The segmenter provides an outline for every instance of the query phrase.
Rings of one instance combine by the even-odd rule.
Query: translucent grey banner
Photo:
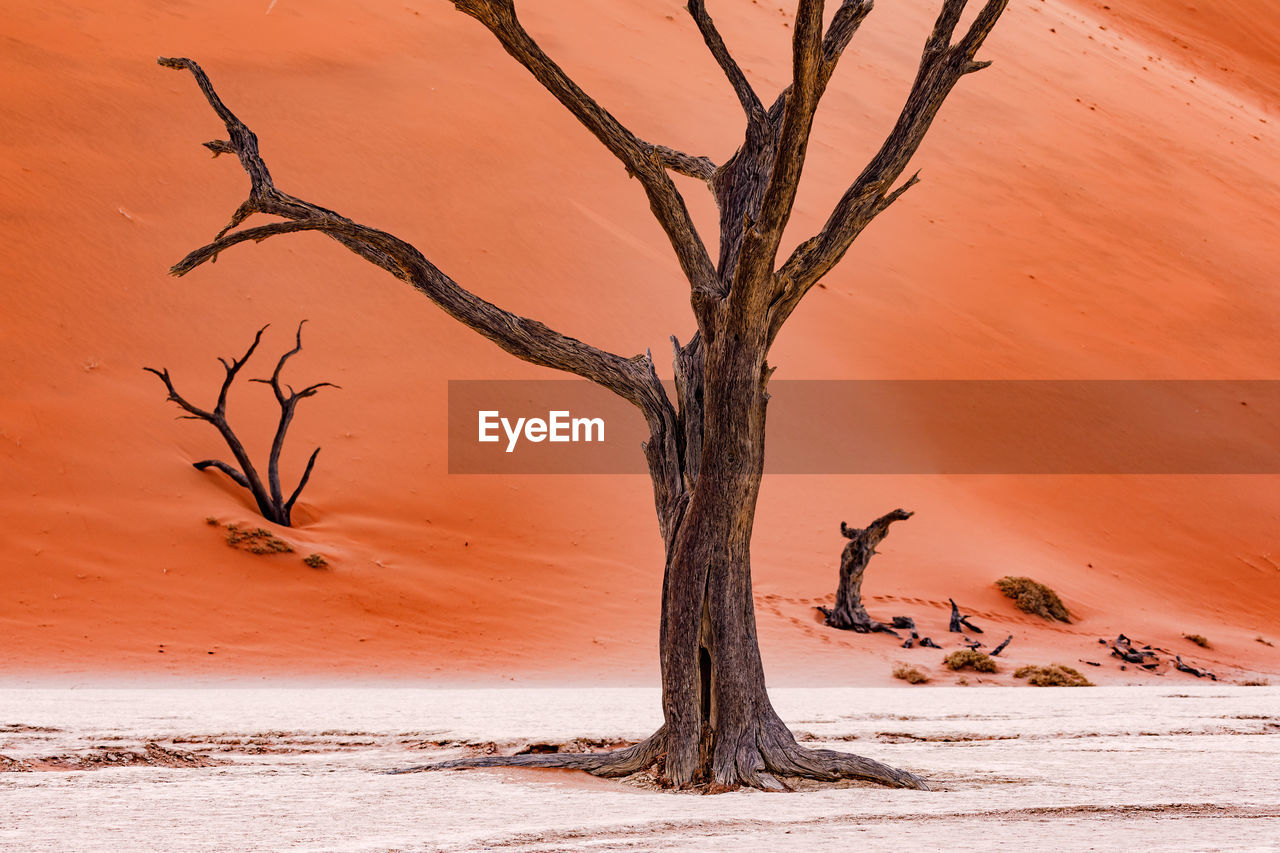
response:
[[[949,380],[774,380],[769,385],[766,474],[1280,474],[1280,380],[953,381]],[[449,472],[455,474],[646,474],[640,443],[648,438],[641,413],[606,390],[585,381],[454,380],[449,383]]]

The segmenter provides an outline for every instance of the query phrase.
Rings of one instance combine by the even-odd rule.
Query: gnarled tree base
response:
[[[801,747],[784,724],[776,722],[762,725],[753,744],[747,742],[732,759],[733,768],[717,768],[715,782],[702,777],[710,793],[749,787],[769,791],[785,791],[791,788],[778,777],[804,778],[830,782],[841,780],[860,780],[897,788],[930,790],[925,780],[916,775],[864,757],[823,749]],[[630,747],[605,752],[585,753],[555,753],[471,756],[392,770],[391,775],[440,770],[498,767],[520,767],[582,770],[593,775],[612,778],[629,776],[659,766],[666,753],[666,729],[665,725],[648,738]]]

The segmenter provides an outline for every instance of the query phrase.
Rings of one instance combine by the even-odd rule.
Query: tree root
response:
[[[387,771],[387,776],[427,771],[492,767],[526,767],[572,769],[581,770],[601,777],[619,777],[642,771],[652,766],[665,751],[666,729],[665,725],[650,737],[632,746],[610,751],[586,753],[538,753],[506,756],[496,755],[473,756],[419,765]]]
[[[713,764],[713,779],[702,778],[696,781],[706,784],[708,793],[729,791],[744,787],[780,792],[792,789],[782,780],[789,777],[831,782],[847,779],[873,782],[887,787],[930,790],[925,780],[907,771],[897,769],[865,757],[824,749],[813,749],[800,746],[785,726],[765,724],[757,737],[742,737],[739,748]],[[470,756],[386,771],[388,775],[444,770],[502,767],[546,768],[579,770],[601,777],[622,777],[650,769],[661,762],[666,752],[666,730],[665,725],[648,738],[632,746],[612,751],[588,753],[550,753]]]

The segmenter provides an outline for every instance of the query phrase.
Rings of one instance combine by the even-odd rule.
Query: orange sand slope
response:
[[[692,332],[685,286],[636,184],[479,26],[443,3],[232,2],[209,7],[88,0],[73,7],[24,2],[6,15],[0,96],[3,368],[0,372],[0,670],[12,673],[294,674],[653,682],[662,555],[643,477],[471,477],[446,475],[446,380],[544,376],[457,325],[405,286],[314,234],[240,247],[181,281],[165,268],[215,233],[244,195],[246,179],[227,157],[212,162],[199,143],[223,134],[189,77],[155,66],[155,55],[189,55],[204,64],[227,101],[256,131],[280,187],[412,240],[443,268],[487,298],[617,352],[665,351],[667,335]],[[1095,2],[1015,2],[985,50],[996,66],[961,83],[917,161],[924,180],[863,236],[840,269],[800,309],[772,354],[781,378],[1280,378],[1280,302],[1273,249],[1277,216],[1276,86],[1277,64],[1259,34],[1280,32],[1280,7],[1258,0],[1214,3],[1214,17],[1145,1],[1117,20]],[[834,593],[841,519],[858,525],[899,504],[918,513],[888,538],[865,583],[873,616],[908,614],[945,642],[946,598],[955,597],[996,640],[1014,632],[1011,661],[1102,660],[1096,640],[1123,631],[1229,676],[1280,671],[1280,632],[1276,477],[770,477],[757,516],[755,568],[762,650],[773,682],[889,683],[888,662],[906,658],[937,670],[938,654],[819,628],[812,607]],[[734,99],[676,0],[618,0],[582,16],[564,0],[525,4],[525,24],[580,83],[643,137],[723,160],[743,125]],[[242,352],[258,325],[273,323],[247,376],[263,376],[305,316],[307,343],[285,378],[342,384],[301,405],[284,465],[291,480],[314,445],[324,446],[296,528],[282,532],[297,553],[265,557],[231,550],[206,519],[256,524],[251,505],[221,474],[194,472],[188,462],[226,452],[208,425],[181,420],[143,364],[169,367],[184,394],[210,405],[222,371],[213,357]],[[886,132],[905,92],[936,3],[882,3],[845,57],[818,119],[790,241],[809,235]],[[791,19],[776,6],[725,4],[713,13],[755,84],[770,94],[786,81]],[[1058,629],[1021,616],[991,585],[1003,574],[1031,575],[1057,588],[1080,621]],[[259,453],[269,440],[274,404],[262,386],[237,386],[230,413]],[[1110,663],[1089,672],[1096,680],[1191,680],[1191,675],[1122,672]],[[705,235],[714,233],[710,195],[681,178]],[[1205,44],[1230,51],[1229,73],[1199,74],[1217,61]],[[331,565],[317,572],[298,559],[315,551]],[[1178,638],[1185,631],[1210,637],[1210,651]],[[1182,29],[1186,50],[1155,42]]]

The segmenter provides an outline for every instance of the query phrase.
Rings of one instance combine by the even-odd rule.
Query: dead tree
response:
[[[630,357],[607,352],[487,302],[444,273],[409,242],[277,189],[251,130],[225,105],[200,67],[190,59],[159,59],[160,65],[190,72],[226,129],[227,137],[204,144],[215,154],[235,154],[250,180],[249,195],[212,242],[189,253],[170,270],[182,276],[235,245],[293,232],[318,231],[420,291],[448,314],[524,361],[576,374],[609,389],[636,406],[650,430],[644,447],[666,556],[660,629],[664,725],[644,742],[611,754],[490,756],[458,760],[446,766],[514,764],[575,767],[600,775],[624,775],[657,764],[663,781],[680,789],[695,784],[784,789],[781,777],[860,778],[895,786],[925,787],[917,776],[867,759],[799,746],[767,699],[751,593],[750,540],[763,469],[770,346],[803,297],[840,261],[863,229],[918,181],[903,175],[948,95],[961,78],[990,64],[975,57],[1008,1],[985,0],[964,28],[959,25],[968,0],[943,0],[905,103],[883,143],[836,204],[821,230],[783,257],[779,250],[796,196],[816,109],[846,47],[871,10],[871,0],[843,0],[824,27],[824,0],[799,0],[792,32],[791,81],[767,106],[732,56],[701,0],[689,0],[688,11],[743,108],[746,134],[736,151],[721,164],[645,140],[624,126],[561,69],[519,22],[513,0],[454,0],[454,6],[486,27],[506,50],[608,150],[640,185],[688,283],[696,329],[683,346],[673,338],[676,397],[668,397],[648,352]],[[672,178],[674,172],[704,181],[719,208],[718,260],[712,258]],[[234,230],[255,213],[283,220]]]
[[[304,320],[298,326],[295,347],[281,356],[270,379],[248,380],[270,385],[282,410],[268,460],[266,484],[262,480],[243,446],[226,419],[227,394],[238,373],[255,351],[267,326],[258,329],[253,342],[243,356],[230,362],[219,358],[225,369],[225,377],[214,409],[209,412],[190,403],[177,392],[167,369],[143,368],[161,379],[169,393],[168,398],[188,413],[178,418],[202,420],[212,424],[224,438],[239,468],[214,458],[192,463],[197,470],[216,468],[251,493],[263,517],[272,522],[286,527],[291,526],[291,511],[310,478],[320,447],[314,450],[294,491],[285,499],[280,482],[279,461],[288,428],[292,422],[298,402],[315,394],[320,388],[337,386],[329,382],[321,382],[296,391],[289,385],[281,385],[280,375],[287,361],[301,350],[301,331]]]
[[[830,627],[862,633],[876,632],[895,633],[888,625],[871,620],[861,600],[861,586],[866,569],[872,556],[877,553],[875,548],[887,535],[891,523],[909,518],[914,514],[899,508],[873,521],[865,529],[849,528],[845,522],[841,522],[841,534],[850,540],[842,551],[835,609],[819,608],[825,615],[825,623]]]
[[[1199,678],[1208,677],[1212,680],[1217,681],[1217,676],[1207,670],[1199,669],[1184,663],[1179,655],[1176,656],[1174,665],[1177,670],[1191,674]]]
[[[976,633],[984,633],[983,630],[969,621],[969,616],[961,614],[958,607],[952,598],[948,600],[951,606],[951,613],[949,625],[949,632],[956,633],[962,633],[966,628]]]

